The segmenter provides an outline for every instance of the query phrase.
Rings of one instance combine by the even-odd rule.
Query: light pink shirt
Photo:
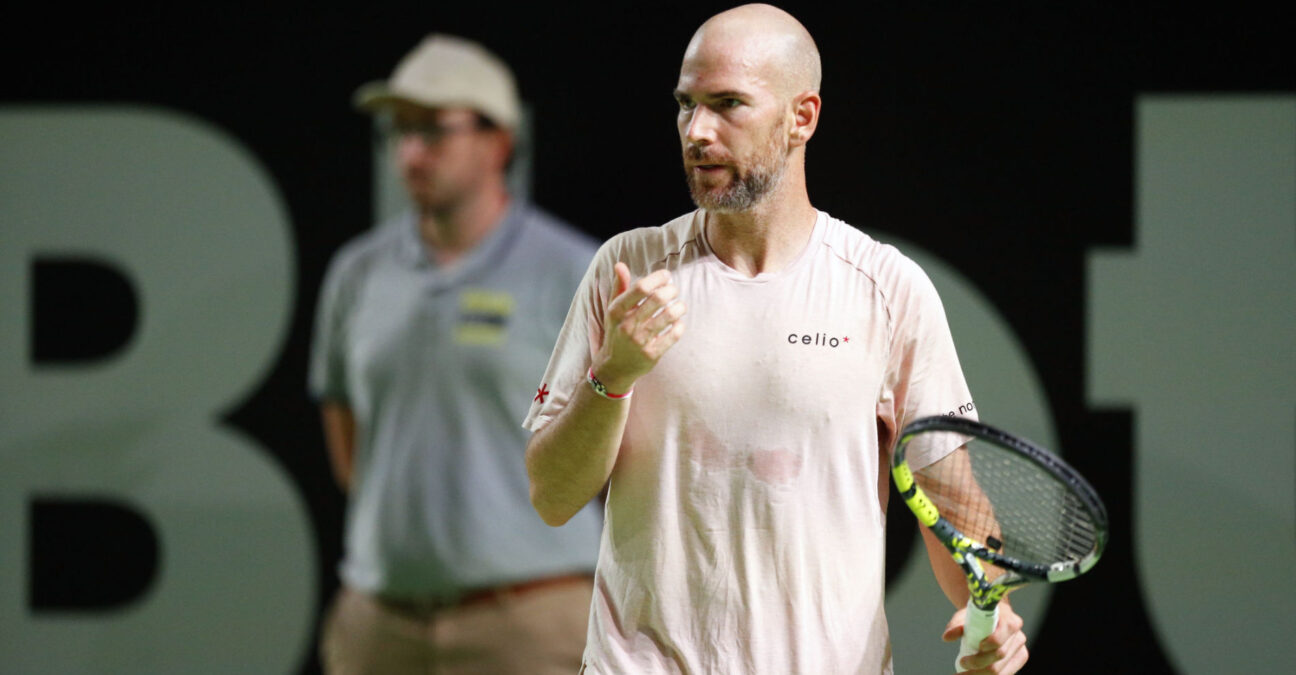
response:
[[[872,674],[891,672],[888,631],[883,609],[885,520],[878,488],[888,486],[885,459],[898,429],[920,416],[951,413],[971,402],[937,292],[918,266],[903,255],[821,212],[805,251],[782,271],[749,278],[724,265],[712,252],[703,233],[704,212],[698,210],[659,227],[627,231],[607,241],[596,256],[569,311],[542,384],[549,395],[534,402],[524,425],[536,430],[560,412],[584,376],[602,336],[604,313],[614,291],[616,261],[626,262],[635,278],[668,267],[688,309],[683,338],[636,385],[627,425],[610,486],[585,658],[587,673]],[[910,448],[910,464],[917,467],[936,459],[928,449]]]

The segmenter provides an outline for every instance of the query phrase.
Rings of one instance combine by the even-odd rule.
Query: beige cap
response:
[[[397,64],[390,80],[366,83],[355,92],[354,103],[362,109],[374,112],[398,100],[428,107],[462,106],[474,109],[499,126],[512,130],[516,129],[520,119],[520,106],[515,80],[507,64],[476,42],[445,34],[431,34]]]

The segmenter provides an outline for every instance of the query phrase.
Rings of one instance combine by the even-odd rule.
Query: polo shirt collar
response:
[[[421,237],[417,215],[414,210],[408,210],[400,216],[398,255],[403,264],[451,279],[458,279],[501,259],[524,222],[522,202],[513,198],[495,228],[480,242],[450,266],[439,266],[429,256]]]

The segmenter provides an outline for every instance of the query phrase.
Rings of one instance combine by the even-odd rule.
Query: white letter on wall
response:
[[[235,140],[194,119],[151,109],[101,106],[9,108],[0,112],[0,454],[0,659],[8,672],[288,672],[299,666],[310,639],[317,573],[313,539],[304,501],[285,472],[255,441],[220,423],[222,415],[250,393],[278,358],[294,296],[294,262],[287,212],[267,175]],[[110,612],[30,612],[28,595],[29,504],[61,496],[109,503],[150,523],[157,540],[157,571],[138,597]],[[127,343],[97,362],[35,365],[32,356],[31,271],[37,258],[90,260],[127,277],[137,297],[138,318]]]

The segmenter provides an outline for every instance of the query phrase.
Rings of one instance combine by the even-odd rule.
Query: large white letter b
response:
[[[294,270],[286,213],[266,175],[233,139],[188,118],[145,108],[17,108],[0,112],[0,422],[0,658],[7,672],[287,672],[297,667],[309,642],[317,574],[310,525],[302,499],[288,477],[255,442],[220,424],[222,414],[250,392],[277,357],[292,303]],[[116,545],[142,547],[150,556],[126,596],[85,603],[33,593],[34,577],[55,578],[61,587],[77,588],[77,576],[92,574]],[[114,327],[76,318],[98,311],[94,302],[75,304],[76,291],[41,294],[36,278],[55,284],[61,275],[65,285],[103,285],[133,309],[133,322]],[[97,514],[123,529],[97,531],[108,543],[101,550],[60,541],[45,530]],[[63,348],[97,341],[102,348],[79,354]],[[93,522],[64,532],[94,536]],[[102,288],[86,288],[88,298],[101,297]],[[107,339],[78,332],[113,331]],[[50,554],[48,545],[80,555]],[[36,304],[49,311],[36,321]]]

